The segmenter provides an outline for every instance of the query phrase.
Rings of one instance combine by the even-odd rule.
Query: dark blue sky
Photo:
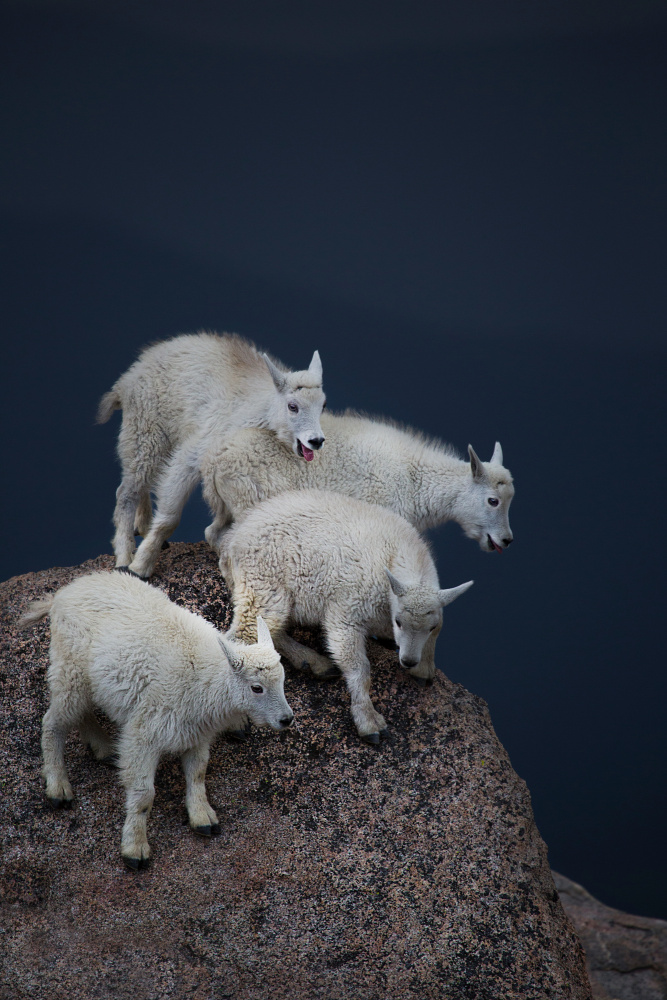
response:
[[[108,550],[117,471],[113,452],[117,424],[93,426],[96,400],[151,339],[204,327],[244,332],[297,368],[320,349],[329,404],[387,413],[488,458],[498,437],[518,487],[511,520],[517,543],[501,557],[482,554],[451,525],[433,534],[443,587],[474,577],[474,590],[451,608],[438,659],[448,674],[488,700],[497,731],[529,786],[552,864],[614,906],[667,917],[662,855],[666,814],[664,769],[663,534],[666,275],[666,9],[659,3],[524,6],[480,1],[461,7],[362,3],[353,5],[225,5],[225,11],[174,2],[100,6],[52,3],[7,3],[0,28],[3,154],[0,159],[1,277],[3,288],[3,576],[80,561]],[[206,520],[202,503],[193,500],[176,537],[200,539]]]

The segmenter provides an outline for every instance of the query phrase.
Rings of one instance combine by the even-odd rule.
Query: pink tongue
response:
[[[314,451],[309,449],[302,443],[301,444],[304,459],[308,462],[312,461],[314,457]]]

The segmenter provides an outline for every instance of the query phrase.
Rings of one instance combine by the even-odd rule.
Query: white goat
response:
[[[467,536],[477,541],[483,550],[500,552],[513,542],[508,513],[514,490],[511,474],[504,466],[501,446],[497,442],[490,462],[482,462],[469,445],[469,461],[460,460],[449,447],[383,421],[348,413],[340,415],[324,413],[321,420],[328,445],[308,467],[293,460],[293,456],[273,437],[260,429],[241,430],[205,453],[201,465],[204,496],[215,518],[206,531],[206,540],[218,552],[223,534],[231,520],[239,519],[246,510],[260,501],[290,490],[311,489],[330,490],[388,507],[422,531],[451,520],[458,522]]]
[[[179,336],[147,347],[99,403],[98,422],[107,422],[114,410],[122,407],[123,415],[117,450],[123,472],[113,518],[116,530],[113,543],[117,566],[129,565],[135,551],[134,531],[146,537],[152,522],[151,495],[160,476],[169,500],[170,519],[166,521],[158,504],[155,521],[161,538],[154,552],[154,538],[145,541],[140,549],[141,576],[149,576],[163,542],[178,524],[182,510],[198,480],[199,458],[211,441],[219,442],[238,428],[252,426],[267,428],[285,445],[309,463],[324,441],[319,419],[325,400],[322,388],[322,364],[316,350],[308,370],[291,372],[264,354],[260,354],[252,343],[235,335],[202,333]]]
[[[370,700],[370,666],[365,649],[368,635],[395,639],[401,664],[417,677],[432,678],[435,673],[434,647],[442,622],[442,609],[471,586],[472,581],[450,590],[440,590],[436,570],[427,545],[413,526],[390,510],[333,493],[310,490],[289,492],[259,504],[226,533],[222,544],[221,569],[234,594],[234,617],[229,635],[251,642],[255,632],[255,617],[261,613],[273,636],[276,647],[296,668],[309,667],[319,677],[332,673],[331,661],[296,642],[285,633],[287,624],[322,625],[330,654],[344,675],[351,695],[351,711],[360,737],[376,744],[387,725]]]
[[[126,814],[120,850],[124,861],[132,869],[147,867],[150,851],[145,828],[154,798],[154,775],[161,754],[179,753],[186,780],[186,806],[191,828],[203,837],[220,832],[217,816],[207,800],[204,782],[211,741],[222,728],[239,728],[248,716],[253,722],[280,730],[290,726],[294,717],[284,695],[284,671],[264,621],[257,620],[258,645],[239,645],[198,616],[172,603],[164,593],[132,576],[112,572],[82,576],[47,599],[35,602],[19,622],[23,628],[51,615],[50,665],[47,672],[51,703],[43,719],[42,744],[47,797],[54,806],[68,806],[74,798],[64,762],[64,742],[71,728],[78,728],[82,742],[89,743],[97,760],[117,755],[121,780],[126,789]],[[120,727],[115,745],[93,715],[96,706]]]

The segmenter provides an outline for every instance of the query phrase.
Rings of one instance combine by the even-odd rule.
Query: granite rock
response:
[[[156,799],[148,829],[155,860],[148,872],[127,873],[118,857],[124,798],[113,769],[97,764],[73,734],[67,742],[67,763],[77,802],[71,811],[50,811],[43,796],[40,774],[40,720],[46,705],[45,672],[48,654],[48,622],[18,633],[15,620],[29,601],[92,569],[112,568],[112,557],[104,556],[80,566],[28,574],[0,585],[3,618],[0,710],[3,751],[0,996],[9,1000],[84,997],[136,1000],[162,998],[261,1000],[267,997],[316,998],[494,1000],[591,997],[581,946],[557,894],[524,782],[518,778],[494,732],[485,703],[440,674],[431,688],[420,689],[397,668],[395,654],[372,644],[373,699],[391,727],[389,737],[376,748],[360,742],[354,729],[343,682],[324,684],[288,668],[286,690],[299,724],[284,734],[254,730],[243,745],[219,739],[212,750],[206,786],[223,825],[220,837],[203,841],[189,831],[183,802],[184,788],[179,761],[167,759],[158,767]],[[162,555],[153,584],[222,628],[229,622],[228,598],[207,546],[175,544]]]
[[[580,885],[555,872],[554,879],[564,907],[571,919],[585,947],[586,961],[595,1000],[664,1000],[667,996],[667,921],[631,915],[607,906],[596,899]]]

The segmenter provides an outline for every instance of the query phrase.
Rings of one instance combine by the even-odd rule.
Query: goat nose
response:
[[[290,727],[294,719],[294,714],[286,716],[280,719],[280,725],[284,728]]]
[[[406,658],[402,658],[401,663],[404,667],[409,668],[416,666],[419,661],[416,659]]]
[[[308,444],[315,450],[319,450],[322,446],[324,442],[324,437],[320,437],[316,438],[310,438]]]
[[[509,537],[502,539],[504,545],[507,547],[513,542],[513,537]]]

